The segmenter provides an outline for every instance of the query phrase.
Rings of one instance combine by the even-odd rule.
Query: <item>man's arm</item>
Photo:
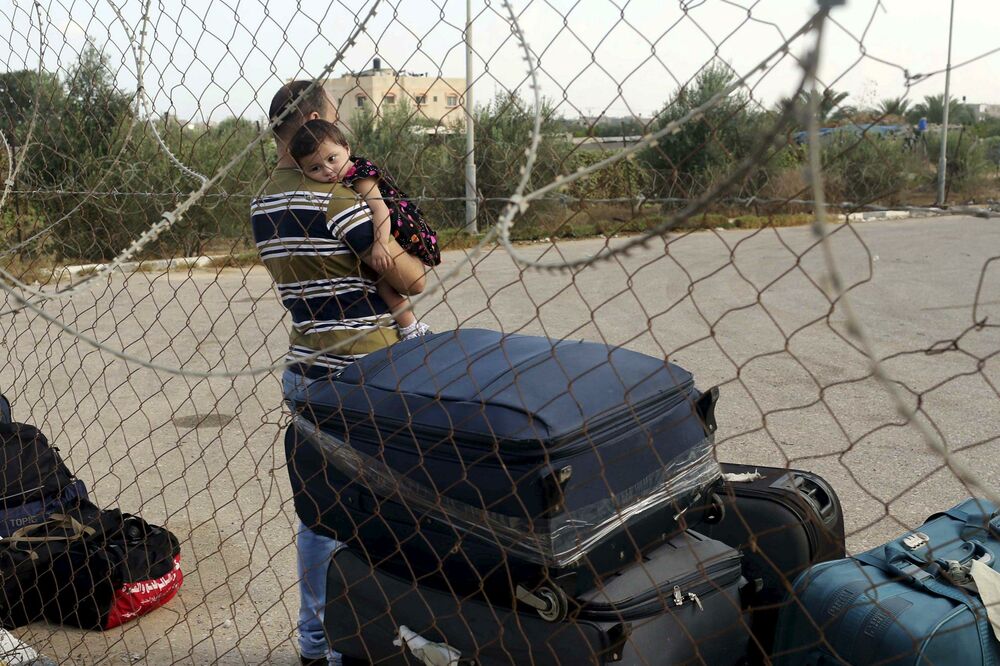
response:
[[[370,209],[364,201],[353,201],[346,205],[335,201],[330,207],[328,222],[331,232],[345,242],[362,261],[370,265],[375,230]],[[424,266],[420,260],[406,253],[391,236],[387,242],[388,253],[391,259],[389,268],[380,273],[380,278],[404,295],[413,295],[421,293],[425,289]]]

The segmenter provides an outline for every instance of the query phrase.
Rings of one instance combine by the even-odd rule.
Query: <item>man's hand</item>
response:
[[[372,245],[372,249],[368,263],[370,267],[380,274],[384,273],[392,267],[394,260],[390,254],[388,245],[377,239]]]

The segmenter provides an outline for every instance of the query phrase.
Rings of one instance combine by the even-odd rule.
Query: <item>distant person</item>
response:
[[[320,183],[341,183],[363,197],[371,212],[375,227],[375,242],[372,247],[370,265],[380,273],[389,267],[391,260],[388,249],[388,239],[392,236],[405,251],[430,267],[440,265],[441,257],[436,233],[424,222],[422,212],[396,185],[389,175],[366,158],[353,155],[350,146],[342,132],[332,123],[322,119],[306,121],[290,141],[289,151],[307,178]],[[394,315],[403,340],[427,334],[431,331],[426,324],[418,321],[411,309]],[[393,312],[408,304],[408,300],[383,279],[377,285],[379,294]]]
[[[928,127],[928,123],[926,117],[921,117],[918,121],[917,125],[917,129],[918,135],[922,135],[927,131]]]
[[[286,368],[282,378],[284,399],[291,408],[304,407],[305,390],[314,382],[327,381],[358,358],[399,341],[399,328],[389,315],[387,304],[376,294],[376,278],[389,283],[401,294],[416,294],[424,289],[424,269],[420,261],[404,252],[393,238],[387,240],[388,267],[377,274],[369,267],[376,236],[369,206],[341,183],[322,183],[305,178],[289,151],[290,139],[304,122],[319,118],[332,122],[336,120],[336,108],[318,84],[305,94],[312,81],[294,81],[281,87],[271,101],[269,116],[273,122],[293,104],[297,105],[274,130],[278,162],[266,183],[251,203],[251,225],[260,256],[273,279],[283,305],[289,310],[292,322]],[[323,625],[327,569],[333,552],[341,543],[316,532],[300,521],[297,542],[300,606],[298,624],[301,663],[308,666],[338,663],[339,656],[330,651]],[[302,488],[293,487],[296,503],[316,501]],[[289,454],[288,467],[301,469],[306,463],[298,464],[299,448]],[[344,666],[359,662],[343,658]]]

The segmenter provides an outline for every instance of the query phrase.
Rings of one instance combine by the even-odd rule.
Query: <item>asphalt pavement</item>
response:
[[[702,231],[652,240],[648,246],[577,271],[537,271],[520,267],[499,248],[473,259],[417,308],[434,330],[471,327],[607,342],[668,359],[694,372],[699,387],[720,386],[718,456],[724,461],[805,468],[828,477],[843,501],[852,551],[874,546],[970,494],[911,424],[906,424],[863,350],[867,343],[906,405],[990,488],[1000,487],[1000,259],[1000,220],[948,217],[835,225],[828,240],[835,272],[810,228]],[[32,313],[0,316],[1,338],[10,358],[0,376],[18,419],[39,424],[91,488],[94,500],[165,524],[182,538],[184,588],[166,608],[120,629],[95,634],[37,625],[19,633],[44,652],[72,663],[295,663],[293,622],[298,610],[293,539],[296,523],[283,464],[279,372],[208,379],[146,368],[99,351]],[[256,268],[135,273],[104,278],[70,301],[48,301],[45,312],[101,343],[162,366],[193,371],[245,370],[280,361],[286,341],[286,319],[264,270]],[[551,259],[593,256],[626,240],[615,238],[518,246],[526,255]],[[439,275],[467,260],[467,251],[446,252]],[[855,331],[847,311],[861,324]]]

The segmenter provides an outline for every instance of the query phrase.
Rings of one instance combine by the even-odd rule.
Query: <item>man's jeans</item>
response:
[[[300,522],[297,538],[297,553],[300,599],[300,605],[298,625],[300,655],[307,658],[320,658],[326,655],[331,664],[339,664],[340,655],[329,650],[323,626],[327,569],[334,550],[342,544],[338,541],[317,534]],[[295,402],[300,402],[305,389],[314,381],[285,369],[282,378],[284,401],[291,407]]]

